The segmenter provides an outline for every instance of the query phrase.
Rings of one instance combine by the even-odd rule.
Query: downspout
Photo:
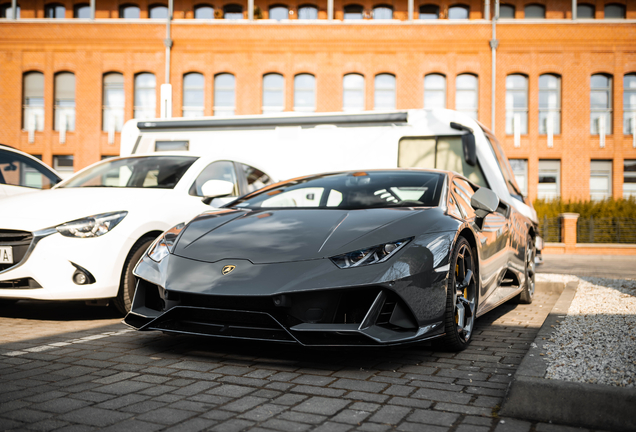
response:
[[[16,16],[17,10],[17,0],[12,0],[11,4],[12,16],[11,18],[14,20],[17,19],[17,14]]]
[[[572,0],[572,20],[576,20],[577,18],[577,0]]]
[[[494,13],[492,19],[492,37],[490,41],[492,63],[491,70],[491,129],[493,134],[495,134],[495,129],[496,119],[495,117],[496,111],[496,52],[498,45],[498,41],[496,37],[496,23],[499,17],[499,0],[495,0],[495,8]]]
[[[173,44],[171,37],[171,22],[173,15],[173,0],[169,0],[168,13],[166,24],[166,37],[164,41],[165,49],[165,83],[161,86],[160,97],[160,118],[170,118],[172,111],[172,88],[170,82],[171,48]]]

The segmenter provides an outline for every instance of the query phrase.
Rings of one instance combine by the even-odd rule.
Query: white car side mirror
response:
[[[221,180],[209,180],[201,186],[201,191],[204,197],[203,201],[207,204],[214,198],[222,197],[231,195],[234,189],[234,185],[232,182]]]

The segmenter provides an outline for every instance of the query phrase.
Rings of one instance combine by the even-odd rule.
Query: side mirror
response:
[[[495,212],[499,204],[499,199],[496,193],[489,189],[482,187],[475,192],[471,199],[471,205],[475,211],[477,217],[483,219],[489,214]]]
[[[471,131],[461,136],[464,156],[466,163],[471,166],[475,166],[477,162],[475,136]]]
[[[215,198],[231,195],[234,189],[234,185],[232,182],[221,180],[209,180],[201,186],[201,190],[204,197],[203,200],[204,203],[208,204]]]

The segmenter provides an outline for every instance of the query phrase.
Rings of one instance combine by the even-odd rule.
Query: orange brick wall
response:
[[[293,76],[298,73],[308,72],[316,75],[316,111],[338,111],[342,109],[342,76],[347,73],[362,73],[366,80],[366,109],[373,109],[373,77],[379,73],[391,73],[397,76],[397,109],[423,107],[423,76],[434,71],[447,75],[447,107],[454,108],[456,74],[470,72],[479,76],[479,120],[491,126],[491,22],[481,20],[483,3],[470,0],[471,20],[462,22],[443,20],[431,22],[405,21],[344,23],[340,21],[310,23],[293,20],[282,24],[269,21],[241,22],[191,20],[194,1],[175,0],[175,19],[172,26],[173,45],[170,80],[173,85],[173,116],[181,116],[183,73],[198,71],[205,75],[205,115],[212,115],[214,74],[230,71],[236,78],[236,114],[259,114],[262,107],[262,74],[277,71],[285,76],[286,111],[293,110]],[[529,197],[537,197],[538,159],[561,159],[561,195],[565,200],[588,199],[590,159],[613,160],[613,192],[616,197],[622,196],[623,159],[636,159],[631,136],[622,135],[623,74],[636,72],[636,21],[636,0],[627,2],[627,21],[609,24],[600,20],[574,23],[558,18],[569,18],[571,1],[550,0],[545,3],[548,19],[541,23],[524,23],[521,19],[496,25],[499,47],[497,52],[496,133],[510,158],[528,159]],[[0,21],[0,142],[43,156],[44,162],[51,163],[53,155],[74,154],[76,170],[119,151],[119,133],[113,146],[107,143],[107,134],[101,131],[102,75],[113,70],[124,74],[126,100],[125,121],[133,116],[133,82],[135,73],[152,72],[157,76],[157,101],[160,85],[165,79],[165,23],[140,20],[129,22],[106,18],[117,16],[118,1],[98,1],[96,22],[73,20],[39,20],[26,18],[43,15],[43,1],[21,1],[21,21]],[[554,148],[547,148],[546,137],[538,135],[538,76],[544,73],[556,73],[562,76],[562,133],[554,137]],[[521,137],[521,146],[515,149],[512,136],[505,136],[505,78],[510,73],[523,73],[529,77],[529,134]],[[590,75],[603,72],[613,75],[613,134],[607,136],[605,149],[599,149],[598,138],[589,134]],[[67,133],[67,143],[59,144],[59,134],[53,131],[53,74],[68,70],[76,75],[76,131]],[[28,143],[28,133],[22,130],[22,73],[37,70],[45,75],[45,131],[35,133],[35,143]],[[396,19],[406,20],[407,0],[386,1],[394,7]],[[334,10],[338,19],[346,2],[335,0]],[[319,17],[326,17],[326,1],[318,1]],[[144,18],[150,1],[138,1]],[[360,2],[370,12],[375,2]],[[305,1],[287,2],[292,10]],[[514,1],[519,15],[525,3]],[[603,12],[603,2],[596,2],[597,14]],[[265,14],[269,4],[256,1]],[[66,1],[67,13],[72,13],[72,2]],[[442,9],[455,2],[439,3]]]

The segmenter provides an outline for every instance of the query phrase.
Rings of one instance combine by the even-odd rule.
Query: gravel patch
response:
[[[546,351],[546,359],[548,363],[546,378],[577,382],[601,384],[624,387],[636,387],[636,279],[614,279],[542,274],[536,277],[550,281],[567,281],[579,280],[578,289],[566,316],[561,320],[548,341],[543,347]]]

